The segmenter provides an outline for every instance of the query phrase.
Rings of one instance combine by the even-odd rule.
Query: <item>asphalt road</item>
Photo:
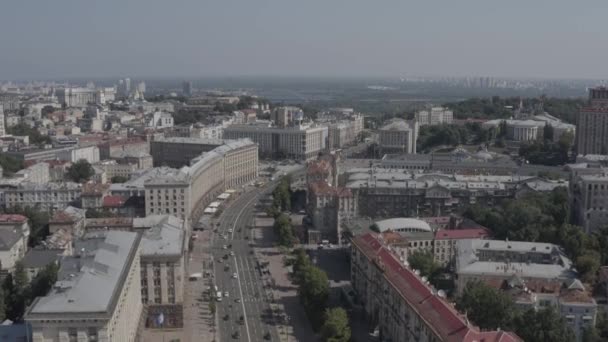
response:
[[[219,331],[221,341],[267,341],[264,336],[270,334],[270,341],[280,341],[270,306],[270,289],[265,287],[261,272],[257,266],[257,261],[250,245],[251,239],[251,232],[250,228],[254,220],[255,205],[262,194],[274,186],[274,182],[261,189],[256,188],[246,192],[232,202],[223,212],[211,242],[214,261],[215,284],[222,293],[222,301],[216,303],[219,320]],[[228,297],[224,296],[227,290]],[[236,273],[237,277],[232,276]]]

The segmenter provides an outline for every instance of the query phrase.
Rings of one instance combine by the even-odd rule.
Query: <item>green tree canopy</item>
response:
[[[334,308],[325,310],[325,321],[321,329],[321,335],[324,341],[331,342],[346,342],[350,341],[351,334],[351,330],[349,324],[348,317],[346,311],[342,308]]]
[[[4,176],[10,176],[12,175],[23,168],[23,162],[17,159],[7,155],[3,154],[0,153],[0,166],[2,167]]]
[[[95,173],[94,169],[88,161],[84,159],[80,159],[69,167],[67,174],[69,178],[75,182],[81,182],[88,181]]]
[[[573,332],[566,323],[561,315],[552,307],[549,306],[537,311],[530,309],[517,316],[514,321],[514,327],[515,331],[524,341],[545,342],[569,342],[577,340]]]
[[[438,275],[441,270],[441,265],[438,264],[434,259],[433,253],[429,250],[417,250],[408,257],[408,263],[412,268],[420,271],[421,276],[428,278],[431,283],[434,283],[434,278]]]
[[[487,285],[480,281],[474,281],[468,283],[464,289],[461,297],[457,299],[457,307],[459,311],[466,312],[468,317],[477,325],[483,329],[494,330],[498,328],[505,329],[510,329],[515,313],[515,308],[512,299],[504,293]]]
[[[287,247],[292,247],[294,243],[295,239],[293,230],[289,216],[281,212],[275,220],[273,227],[276,235],[278,235],[279,245]]]

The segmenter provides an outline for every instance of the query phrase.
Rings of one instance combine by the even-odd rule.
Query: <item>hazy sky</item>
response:
[[[444,0],[239,0],[109,0],[99,1],[65,0],[0,0],[0,79],[93,77],[102,76],[160,77],[192,77],[250,75],[275,76],[381,76],[422,75],[599,78],[608,78],[608,48],[607,1],[539,0]]]

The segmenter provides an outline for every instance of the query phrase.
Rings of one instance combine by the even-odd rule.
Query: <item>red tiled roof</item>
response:
[[[485,332],[480,332],[477,327],[469,325],[464,317],[459,314],[448,302],[434,294],[431,288],[400,262],[395,255],[383,246],[378,240],[376,234],[370,233],[353,238],[353,243],[368,259],[373,260],[383,272],[385,278],[400,294],[412,308],[443,341],[464,342],[480,341],[495,342],[511,342],[522,341],[515,334],[501,331]]]
[[[83,185],[81,194],[87,196],[103,195],[109,189],[110,185],[108,184],[95,183],[91,182],[88,182],[84,184]]]
[[[308,164],[307,169],[307,174],[322,174],[329,173],[331,170],[331,164],[326,160],[316,160],[318,161],[313,161]]]
[[[118,207],[122,207],[126,201],[126,198],[122,196],[116,195],[112,195],[114,196],[107,196],[103,198],[103,207],[112,207],[116,208]]]
[[[28,219],[27,217],[19,214],[0,214],[0,224],[13,223],[22,223],[27,221]]]
[[[476,229],[460,229],[450,230],[442,229],[438,230],[435,234],[435,240],[454,239],[466,239],[483,238],[487,238],[491,236],[491,232],[484,228],[478,228]]]
[[[55,213],[55,214],[52,218],[49,223],[73,223],[75,219],[63,211],[59,211]]]

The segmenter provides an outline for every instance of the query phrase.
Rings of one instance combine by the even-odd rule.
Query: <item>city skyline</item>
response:
[[[564,1],[553,1],[549,9],[546,4],[517,1],[506,4],[490,4],[479,1],[438,5],[407,2],[392,2],[381,6],[361,1],[322,3],[318,1],[287,3],[272,0],[259,3],[202,3],[187,1],[178,5],[157,1],[121,3],[110,1],[105,7],[62,1],[37,4],[35,12],[28,3],[8,2],[0,15],[0,30],[17,33],[0,37],[4,52],[0,58],[0,73],[3,79],[41,79],[129,75],[133,77],[298,76],[353,77],[400,77],[404,75],[428,75],[554,78],[608,78],[598,72],[607,53],[600,8],[608,5],[598,2],[592,7]]]

